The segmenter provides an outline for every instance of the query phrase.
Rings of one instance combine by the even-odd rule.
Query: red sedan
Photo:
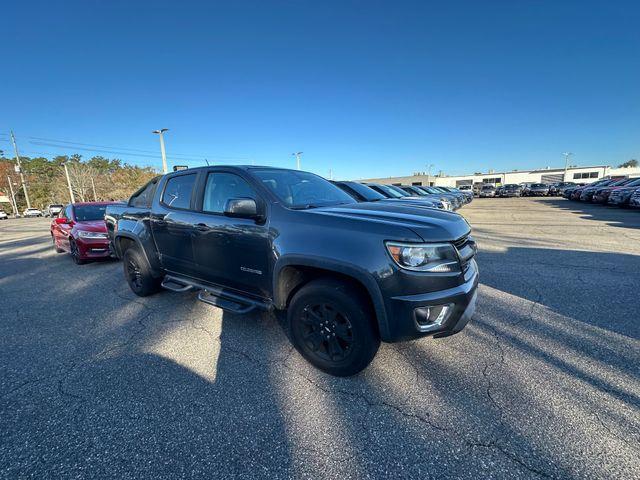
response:
[[[106,206],[117,202],[87,202],[85,203],[76,203],[67,205],[51,223],[51,234],[55,250],[59,253],[69,252],[76,264],[82,264],[89,260],[104,258],[110,256],[109,241],[104,217]]]

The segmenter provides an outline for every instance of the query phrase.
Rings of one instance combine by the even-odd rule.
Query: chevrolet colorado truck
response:
[[[255,310],[272,311],[282,318],[294,347],[314,366],[332,375],[349,376],[362,370],[373,360],[381,341],[394,342],[429,336],[444,337],[461,331],[474,313],[478,278],[476,246],[465,218],[455,213],[387,202],[358,202],[324,178],[303,171],[253,166],[214,166],[183,170],[156,177],[132,196],[126,205],[108,205],[105,216],[112,249],[123,261],[125,279],[134,293],[142,297],[165,289],[177,292],[198,291],[199,300],[240,315]]]

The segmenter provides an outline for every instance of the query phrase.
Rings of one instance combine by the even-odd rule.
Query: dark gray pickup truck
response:
[[[109,205],[105,216],[113,250],[123,260],[125,277],[134,293],[144,297],[163,288],[179,292],[197,289],[200,300],[241,315],[255,309],[281,313],[292,343],[310,363],[330,374],[344,376],[358,373],[372,361],[381,341],[394,342],[426,336],[443,337],[459,332],[469,320],[475,308],[478,271],[474,256],[477,250],[467,222],[458,214],[419,206],[385,203],[359,203],[327,180],[310,173],[293,170],[248,166],[194,168],[157,177],[134,194],[126,205]]]

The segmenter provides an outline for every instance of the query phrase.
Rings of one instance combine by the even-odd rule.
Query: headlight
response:
[[[387,242],[386,247],[390,255],[396,264],[402,268],[409,270],[436,273],[443,273],[460,272],[460,267],[457,254],[453,246],[449,243],[427,244],[406,244],[391,242]]]
[[[97,232],[83,231],[79,231],[77,235],[81,238],[103,239],[107,239],[108,235],[105,233]]]

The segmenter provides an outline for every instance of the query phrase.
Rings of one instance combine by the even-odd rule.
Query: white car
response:
[[[64,207],[62,204],[51,204],[45,209],[44,214],[45,217],[52,217],[50,218],[57,217],[57,216]]]
[[[34,208],[28,208],[24,210],[23,215],[25,217],[42,217],[43,215],[42,211],[38,209]]]
[[[8,219],[8,216],[6,212],[0,210],[0,220],[4,220]]]

